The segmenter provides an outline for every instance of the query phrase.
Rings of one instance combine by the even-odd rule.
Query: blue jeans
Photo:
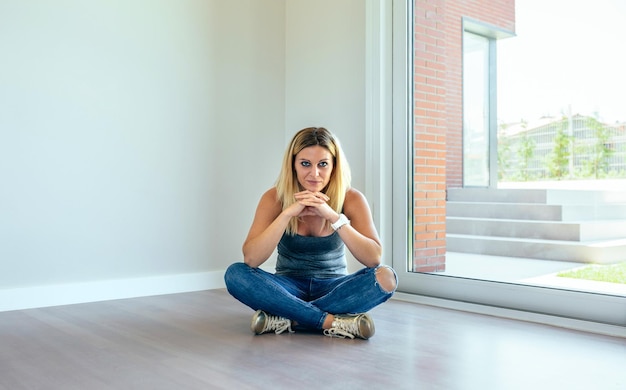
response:
[[[352,274],[334,278],[296,278],[284,275],[276,275],[258,268],[252,268],[244,263],[238,262],[228,267],[224,276],[227,289],[232,296],[254,310],[262,310],[269,314],[284,317],[296,322],[300,327],[311,329],[321,329],[327,314],[338,314],[363,313],[386,301],[393,295],[394,291],[384,291],[376,280],[376,268],[364,268]]]

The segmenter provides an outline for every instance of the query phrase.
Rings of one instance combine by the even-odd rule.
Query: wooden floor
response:
[[[248,330],[252,311],[231,298],[223,289],[199,292],[139,298],[0,313],[0,389],[14,390],[27,389],[272,389],[542,389],[626,389],[626,339],[605,336],[391,300],[371,312],[376,324],[376,335],[368,341],[333,339],[317,334],[304,333],[255,336]]]

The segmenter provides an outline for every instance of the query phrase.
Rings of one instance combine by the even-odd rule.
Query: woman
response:
[[[226,286],[231,295],[254,310],[251,327],[255,334],[270,332],[281,333],[292,328],[319,329],[327,336],[369,339],[374,333],[375,329],[372,319],[366,312],[389,299],[397,287],[397,275],[390,267],[381,265],[382,248],[366,199],[362,193],[350,187],[350,170],[337,138],[325,128],[310,127],[296,133],[284,155],[281,172],[275,186],[262,195],[247,237],[243,245],[244,262],[230,265],[225,274]],[[365,268],[347,275],[345,246]],[[258,269],[271,255],[276,247],[278,251],[275,274]]]

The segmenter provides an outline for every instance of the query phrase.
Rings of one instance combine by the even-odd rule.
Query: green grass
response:
[[[625,262],[608,265],[589,265],[585,267],[558,273],[557,276],[562,277],[581,279],[614,283],[626,284],[626,260]]]

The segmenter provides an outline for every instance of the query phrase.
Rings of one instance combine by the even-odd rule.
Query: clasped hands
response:
[[[291,206],[295,208],[294,212],[297,214],[293,215],[298,217],[309,216],[319,216],[327,219],[332,217],[335,213],[330,206],[326,203],[330,198],[325,194],[321,192],[314,192],[306,190],[295,194],[296,203]]]

